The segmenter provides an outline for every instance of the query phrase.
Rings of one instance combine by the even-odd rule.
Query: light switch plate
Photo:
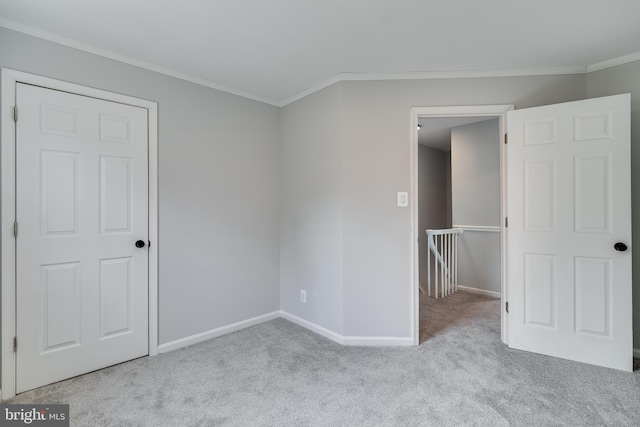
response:
[[[408,192],[398,192],[397,195],[397,206],[400,207],[407,207],[408,205]]]

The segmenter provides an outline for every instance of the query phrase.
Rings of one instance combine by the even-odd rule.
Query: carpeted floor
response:
[[[421,345],[417,347],[375,348],[341,346],[283,319],[278,319],[187,348],[151,358],[139,359],[21,394],[8,403],[70,403],[72,426],[379,426],[507,426],[586,425],[640,426],[640,372],[626,373],[508,349],[499,340],[499,300],[459,291],[443,300],[421,299]]]

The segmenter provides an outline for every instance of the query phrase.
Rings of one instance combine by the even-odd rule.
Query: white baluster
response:
[[[452,250],[452,238],[451,240],[452,235],[451,233],[447,233],[447,267],[447,279],[448,285],[450,289],[450,293],[454,292],[455,290],[453,288],[452,283],[451,268],[451,264],[452,256],[451,258]]]
[[[443,252],[444,254],[444,234],[440,234],[440,280],[442,288],[442,294],[445,296],[449,295],[448,289],[446,287],[447,281],[445,280],[444,263],[442,257]]]
[[[437,235],[434,240],[434,245],[433,245],[436,251],[434,254],[434,262],[435,282],[435,290],[436,300],[438,297],[438,259],[436,253],[437,255],[437,244],[438,240]],[[440,296],[444,297],[442,294]]]
[[[457,235],[453,234],[452,235],[452,250],[451,254],[452,258],[451,265],[451,276],[452,286],[455,292],[457,291],[455,279],[455,261],[456,251],[455,244]]]
[[[455,245],[453,252],[453,282],[456,289],[456,292],[458,292],[458,236],[456,233],[453,237],[454,247]]]
[[[446,277],[445,284],[447,288],[447,294],[451,294],[451,290],[449,285],[448,268],[448,262],[447,257],[448,259],[449,241],[449,235],[445,233],[443,236],[444,242],[445,242],[445,246],[443,252],[443,263]]]
[[[427,230],[427,241],[428,245],[427,256],[427,279],[428,297],[432,296],[431,295],[431,261],[430,263],[431,257],[431,237]]]

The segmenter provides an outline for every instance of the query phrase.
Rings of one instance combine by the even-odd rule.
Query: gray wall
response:
[[[341,85],[337,84],[281,109],[281,260],[281,309],[340,334],[343,328],[342,241],[343,174],[350,173],[342,170]],[[307,304],[300,303],[300,290],[307,290]]]
[[[410,108],[414,106],[513,104],[518,108],[582,99],[586,91],[586,76],[582,75],[463,79],[343,82],[342,86],[343,102],[343,171],[349,171],[343,175],[343,240],[344,334],[354,336],[380,336],[409,337],[412,321],[410,307],[412,289],[410,283],[411,272],[410,261],[411,234],[410,209],[396,207],[396,191],[409,191],[410,183],[409,168]]]
[[[419,231],[418,235],[419,245],[419,280],[422,288],[426,290],[428,281],[427,256],[431,257],[432,266],[436,265],[434,258],[428,251],[428,243],[425,229],[446,229],[451,220],[448,214],[452,211],[448,204],[451,200],[448,174],[450,170],[450,157],[449,153],[422,145],[418,145],[418,225]]]
[[[500,226],[500,132],[498,118],[451,128],[452,214],[454,225],[490,226]],[[466,231],[459,237],[458,264],[458,284],[487,291],[500,292],[500,233],[471,231]]]
[[[632,211],[632,239],[636,244],[640,244],[640,61],[631,63],[587,74],[587,96],[591,98],[626,93],[631,93],[631,153]],[[640,349],[640,251],[632,252],[634,276],[633,275],[634,347]]]
[[[5,29],[0,27],[0,66],[159,102],[159,340],[164,343],[274,311],[279,310],[279,195],[278,184],[279,108],[259,103]]]
[[[466,225],[499,226],[500,220],[500,143],[498,118],[451,128],[452,207],[453,223]]]

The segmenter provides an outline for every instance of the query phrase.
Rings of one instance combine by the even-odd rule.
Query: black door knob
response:
[[[136,241],[135,246],[138,248],[143,248],[145,246],[145,242],[141,240],[137,240],[139,241]]]
[[[618,242],[614,244],[614,249],[617,251],[623,252],[627,250],[628,248],[626,244],[621,242]]]

